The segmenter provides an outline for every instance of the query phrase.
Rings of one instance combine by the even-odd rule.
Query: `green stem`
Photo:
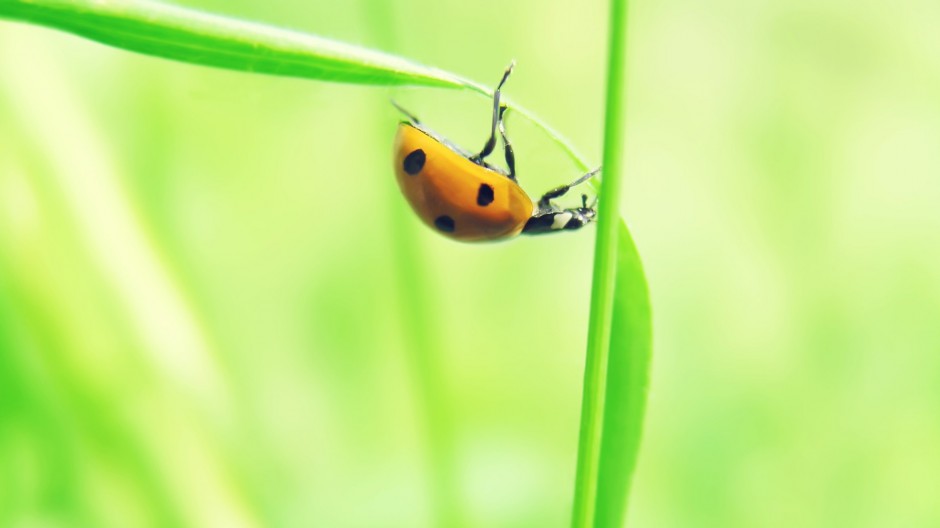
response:
[[[611,331],[613,304],[617,267],[617,251],[619,219],[619,201],[621,190],[625,128],[624,101],[627,11],[626,0],[611,0],[603,165],[605,174],[599,191],[605,202],[598,215],[587,353],[584,377],[581,421],[572,523],[574,528],[595,526],[595,510],[598,491],[599,459],[603,428],[607,369]]]

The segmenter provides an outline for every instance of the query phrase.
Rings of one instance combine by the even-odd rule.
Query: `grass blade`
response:
[[[576,528],[620,526],[626,510],[626,496],[637,456],[646,395],[650,353],[650,312],[645,280],[637,253],[625,225],[619,218],[625,130],[626,41],[627,9],[626,0],[611,0],[604,150],[604,175],[600,191],[604,204],[599,213],[592,290],[591,311],[584,379],[581,422],[572,524]]]
[[[314,35],[145,0],[0,0],[0,18],[18,20],[67,32],[122,49],[172,60],[233,70],[336,82],[376,85],[404,85],[467,89],[487,98],[492,96],[491,88],[447,71],[422,65],[398,56]],[[546,133],[572,160],[580,170],[588,170],[583,158],[564,137],[533,113],[505,97],[506,104]]]
[[[0,0],[0,17],[15,19],[65,31],[99,42],[132,51],[185,62],[229,69],[340,82],[379,85],[417,85],[456,88],[468,88],[467,82],[443,71],[421,65],[396,56],[312,35],[149,1],[131,0],[111,0],[106,2],[86,0]]]

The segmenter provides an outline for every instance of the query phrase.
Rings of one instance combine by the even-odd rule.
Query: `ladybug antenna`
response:
[[[401,106],[393,99],[390,99],[390,103],[401,113],[409,119],[412,124],[419,125],[421,121],[417,117]]]

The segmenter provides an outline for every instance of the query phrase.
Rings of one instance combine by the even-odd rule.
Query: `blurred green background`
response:
[[[397,115],[386,101],[391,95],[436,129],[472,149],[483,143],[489,118],[486,100],[455,91],[349,86],[227,72],[138,56],[52,31],[0,21],[0,526],[99,526],[550,527],[567,525],[573,478],[594,231],[489,245],[453,244],[420,225],[398,193],[389,163]],[[940,31],[940,3],[930,0],[889,3],[828,0],[682,2],[631,2],[628,169],[624,210],[648,269],[654,312],[654,366],[646,433],[629,514],[631,527],[940,527]],[[565,133],[593,160],[600,160],[607,4],[552,0],[261,2],[215,0],[183,4],[387,50],[492,84],[512,57],[519,63],[506,91]],[[531,124],[509,117],[521,180],[532,195],[577,176],[577,171]]]

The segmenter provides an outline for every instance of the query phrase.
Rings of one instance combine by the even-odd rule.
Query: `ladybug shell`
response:
[[[424,223],[446,236],[463,241],[480,241],[506,238],[518,235],[534,212],[535,205],[518,184],[507,176],[487,167],[479,165],[421,128],[403,121],[398,128],[394,144],[394,166],[397,180],[403,194]]]

